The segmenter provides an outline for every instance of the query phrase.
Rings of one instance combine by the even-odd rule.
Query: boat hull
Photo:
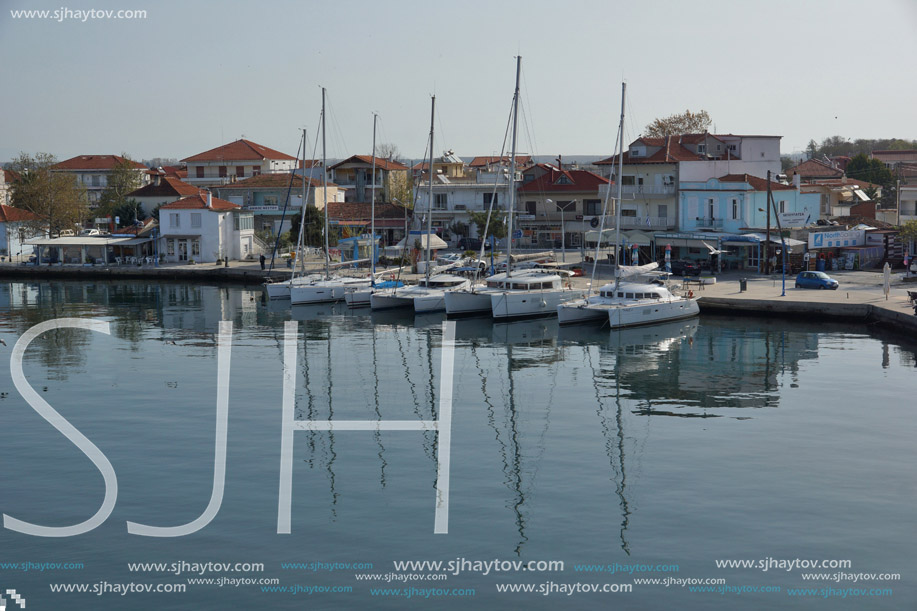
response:
[[[390,290],[373,292],[370,297],[370,303],[372,310],[382,310],[413,307],[414,299],[410,294],[404,295],[404,291],[395,292]]]
[[[564,289],[563,290],[525,291],[502,291],[491,294],[491,308],[492,316],[496,319],[512,319],[538,317],[557,316],[557,306],[566,301],[583,297],[583,291]]]
[[[581,299],[560,304],[557,308],[558,321],[560,325],[569,324],[577,324],[597,322],[605,322],[607,319],[607,312],[601,309],[595,307],[591,307],[587,300]]]
[[[324,303],[343,300],[346,292],[353,289],[367,288],[370,284],[369,280],[356,280],[330,280],[314,282],[309,284],[292,286],[290,290],[292,304]]]
[[[483,291],[451,291],[446,294],[444,299],[447,316],[452,317],[478,315],[483,314],[490,315],[492,310],[491,298],[491,292]]]
[[[679,299],[671,301],[656,303],[640,304],[629,306],[612,306],[608,308],[608,318],[611,328],[620,328],[653,324],[693,317],[699,315],[699,308],[696,299]]]

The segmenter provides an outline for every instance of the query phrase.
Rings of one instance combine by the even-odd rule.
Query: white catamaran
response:
[[[658,266],[656,262],[643,266],[623,267],[618,264],[621,249],[620,234],[621,216],[625,96],[626,84],[622,84],[622,97],[619,133],[616,213],[615,248],[615,281],[600,288],[598,294],[557,305],[557,312],[560,324],[608,321],[611,328],[617,328],[657,323],[695,316],[700,312],[696,299],[683,297],[673,294],[665,283],[668,273],[654,271]],[[597,244],[595,261],[599,260]],[[600,230],[599,245],[604,231]],[[604,230],[604,211],[601,225]],[[593,280],[595,275],[595,263],[593,267]]]

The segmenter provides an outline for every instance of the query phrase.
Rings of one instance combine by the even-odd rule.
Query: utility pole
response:
[[[771,171],[768,169],[767,176],[767,191],[766,220],[766,232],[765,251],[764,256],[765,260],[764,271],[765,275],[770,275],[770,258],[769,254],[770,246],[770,212],[771,190]]]

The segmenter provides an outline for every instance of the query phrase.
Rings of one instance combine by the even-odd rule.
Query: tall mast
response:
[[[371,286],[375,286],[376,241],[375,226],[375,205],[376,171],[376,125],[378,115],[374,111],[373,116],[373,133],[372,156],[371,203],[371,255]]]
[[[324,236],[325,258],[325,275],[326,279],[330,279],[330,257],[329,234],[328,202],[327,193],[327,177],[326,154],[326,133],[325,124],[326,120],[325,103],[326,90],[322,86],[322,110],[321,114],[322,132],[322,160],[324,215]]]
[[[430,257],[431,253],[432,214],[433,204],[433,166],[434,144],[434,127],[435,105],[435,95],[432,96],[431,109],[430,146],[430,153],[429,158],[430,162],[429,173],[429,198],[427,216],[427,226],[425,262],[425,274],[427,282],[427,286],[429,286],[429,282],[431,266],[431,261]]]
[[[513,117],[509,185],[508,210],[507,263],[507,278],[511,277],[512,238],[513,240],[513,220],[515,203],[515,181],[516,161],[517,127],[520,75],[521,71],[521,56],[517,56],[516,80],[515,85],[513,103]]]
[[[622,83],[621,111],[619,129],[619,147],[618,172],[616,177],[617,183],[617,200],[615,204],[616,212],[615,255],[615,295],[617,295],[617,289],[619,285],[620,250],[621,252],[620,237],[621,212],[623,173],[623,158],[625,101],[626,83]]]
[[[303,162],[301,178],[302,178],[302,196],[300,212],[301,218],[301,223],[299,231],[296,255],[299,265],[300,271],[304,273],[305,267],[305,258],[303,255],[303,242],[304,238],[303,233],[307,203],[307,190],[305,173],[307,141],[307,131],[304,127],[303,132]],[[293,274],[295,277],[295,265]]]

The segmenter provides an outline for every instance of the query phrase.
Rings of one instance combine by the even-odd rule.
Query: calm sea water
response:
[[[295,414],[299,420],[435,420],[440,399],[443,319],[349,312],[341,307],[293,308],[264,302],[258,290],[179,284],[10,283],[0,287],[4,363],[21,333],[41,322],[66,316],[110,321],[111,335],[63,328],[36,338],[24,356],[24,375],[37,393],[102,451],[118,475],[117,505],[106,522],[85,535],[45,539],[0,529],[0,592],[14,588],[33,609],[425,608],[808,609],[903,609],[917,606],[913,561],[917,529],[915,382],[917,342],[862,326],[721,317],[615,332],[593,328],[561,329],[551,320],[504,324],[475,320],[456,322],[448,534],[434,534],[439,442],[436,432],[396,431],[295,432],[291,534],[277,534],[282,427],[284,322],[298,320]],[[35,412],[13,386],[9,366],[0,369],[0,510],[7,516],[50,527],[82,523],[99,509],[105,491],[102,476],[85,455]],[[210,500],[214,469],[218,323],[233,321],[225,495],[215,519],[195,534],[170,539],[128,535],[125,522],[172,527],[196,520]],[[132,584],[187,587],[183,593],[118,593],[117,586]],[[445,569],[395,568],[399,561],[443,561]],[[189,579],[278,580],[274,584],[189,583]],[[263,564],[263,571],[215,567],[206,563]],[[84,584],[90,592],[55,593],[60,584]],[[534,593],[500,593],[498,587],[528,585]],[[750,568],[717,566],[717,561],[752,561]],[[515,570],[511,563],[532,563],[532,570]],[[595,583],[611,592],[582,592]],[[20,562],[47,566],[23,571]],[[133,563],[166,563],[139,570]]]

